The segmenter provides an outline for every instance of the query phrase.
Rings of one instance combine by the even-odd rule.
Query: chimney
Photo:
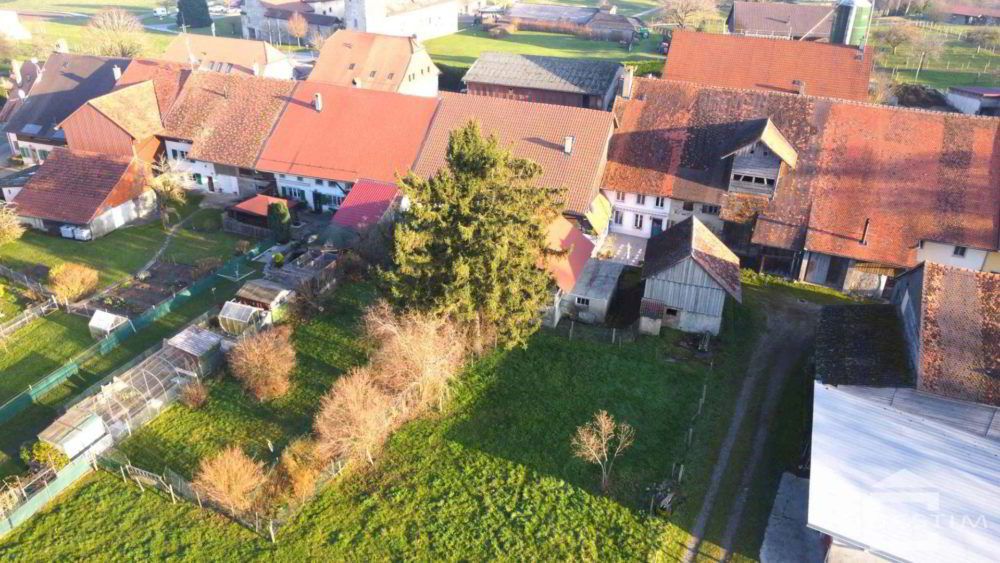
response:
[[[314,94],[313,105],[317,112],[321,112],[323,108],[323,101],[321,93]]]
[[[575,137],[571,136],[564,136],[564,153],[568,155],[572,154],[573,147],[575,139]]]
[[[797,87],[797,93],[800,95],[805,95],[806,91],[806,83],[801,80],[793,80],[792,82],[793,86]]]
[[[634,80],[635,71],[634,67],[626,66],[620,78],[620,88],[619,95],[626,100],[631,98]]]
[[[260,70],[259,63],[255,62],[252,66],[252,70],[253,76],[259,76],[260,74]]]
[[[21,85],[22,81],[22,73],[21,75],[22,62],[16,59],[11,59],[11,75],[13,79],[16,86]]]
[[[54,50],[59,53],[69,53],[68,45],[66,40],[62,38],[57,40]]]
[[[859,243],[862,245],[867,245],[867,239],[869,231],[870,223],[870,218],[866,218],[865,221],[862,234]]]
[[[113,75],[116,82],[121,79],[122,74],[122,70],[121,69],[118,65],[114,65],[112,69]]]

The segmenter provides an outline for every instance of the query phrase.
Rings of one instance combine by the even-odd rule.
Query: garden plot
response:
[[[200,276],[199,268],[189,265],[158,262],[144,274],[123,283],[92,302],[92,306],[112,313],[128,317],[139,315],[188,286]]]

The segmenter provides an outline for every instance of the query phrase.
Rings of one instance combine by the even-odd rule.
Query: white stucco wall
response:
[[[624,202],[618,199],[619,192],[611,190],[602,190],[605,196],[611,202],[613,209],[619,211],[622,216],[621,224],[615,223],[613,212],[610,227],[610,232],[649,238],[651,234],[651,228],[654,217],[662,220],[663,230],[693,215],[703,222],[710,230],[721,235],[723,227],[723,223],[718,214],[705,213],[708,204],[692,203],[693,210],[685,210],[683,201],[671,199],[666,197],[662,198],[662,207],[656,205],[657,197],[649,195],[645,196],[645,201],[641,204],[636,201],[639,194],[621,192],[624,196]],[[635,215],[643,215],[642,228],[635,228]]]
[[[380,0],[346,0],[344,23],[347,29],[354,29],[367,32],[406,36],[415,36],[422,41],[455,33],[457,32],[458,2],[446,2],[391,15],[386,15],[385,4]]]
[[[300,199],[308,204],[311,209],[315,210],[314,192],[327,195],[334,199],[332,203],[325,204],[320,211],[328,211],[337,210],[350,189],[350,183],[345,182],[284,174],[276,174],[276,181],[280,197]],[[303,193],[301,197],[293,194],[292,190],[301,190]]]
[[[209,191],[209,184],[208,179],[212,178],[212,185],[215,192],[235,195],[239,193],[238,181],[236,177],[218,173],[212,163],[184,158],[175,158],[175,152],[189,152],[192,146],[190,143],[166,140],[165,147],[167,158],[176,164],[179,170],[186,172],[192,176],[190,188],[203,191]]]
[[[924,262],[928,261],[950,266],[960,267],[977,271],[982,270],[988,254],[986,250],[966,248],[964,257],[954,255],[956,246],[952,244],[946,244],[928,241],[924,241],[921,247],[917,248],[917,262]]]
[[[12,149],[12,154],[20,154],[24,159],[24,163],[27,165],[41,164],[42,160],[37,157],[41,151],[48,153],[55,149],[57,145],[46,144],[34,142],[30,142],[18,139],[15,134],[8,134]],[[21,149],[28,149],[26,152]]]

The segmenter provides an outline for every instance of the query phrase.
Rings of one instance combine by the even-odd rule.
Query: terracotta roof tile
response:
[[[741,301],[741,287],[739,259],[726,245],[699,220],[692,216],[676,224],[648,240],[643,268],[643,279],[652,276],[689,257],[704,269],[706,273],[737,301]]]
[[[552,275],[558,287],[565,292],[571,292],[592,254],[595,246],[583,233],[564,217],[558,216],[548,228],[547,237],[549,248],[554,251],[566,253],[561,255],[547,257],[546,268]]]
[[[192,149],[189,156],[193,159],[246,168],[254,168],[257,158],[282,110],[290,97],[296,82],[239,75],[230,75],[207,72],[195,72],[187,82],[180,96],[167,116],[160,136],[191,141]]]
[[[471,120],[477,121],[485,134],[496,135],[502,145],[509,146],[514,156],[532,160],[542,167],[543,173],[537,183],[553,188],[566,190],[564,210],[580,215],[586,213],[598,192],[606,158],[608,140],[613,127],[612,113],[594,110],[462,94],[441,93],[442,102],[414,170],[420,176],[430,176],[445,166],[445,156],[450,132],[463,126]],[[574,137],[571,154],[566,154],[564,147],[565,137]]]
[[[631,100],[618,99],[615,109],[620,124],[612,139],[604,185],[608,189],[723,205],[723,217],[729,220],[748,220],[757,214],[753,243],[795,250],[809,250],[899,266],[914,266],[916,247],[920,240],[932,240],[979,248],[994,248],[998,238],[997,210],[1000,206],[1000,120],[771,92],[708,87],[687,82],[637,79]],[[717,156],[741,123],[768,117],[798,154],[796,169],[782,176],[771,201],[727,193],[728,169]],[[859,243],[866,219],[871,219],[866,245]]]
[[[232,209],[241,212],[262,217],[267,217],[268,211],[268,207],[273,203],[284,203],[288,205],[288,200],[281,198],[258,194],[233,206]]]
[[[117,89],[105,95],[92,99],[87,103],[120,127],[134,139],[143,140],[159,132],[162,126],[153,81],[145,81],[122,88]]]
[[[799,93],[795,80],[804,82],[806,94],[862,101],[867,100],[870,76],[874,60],[874,50],[867,48],[863,57],[856,47],[834,44],[704,33],[678,30],[673,33],[663,75],[665,79],[684,80],[712,86],[759,89],[791,93]]]
[[[146,168],[139,160],[60,148],[56,148],[14,199],[18,215],[80,225],[86,224],[109,208],[135,198],[145,189]]]
[[[268,64],[287,58],[287,55],[264,41],[250,40],[194,34],[179,34],[171,42],[162,56],[163,60],[187,64],[197,64],[204,70],[212,70],[212,63],[224,63],[232,67],[225,71],[253,75],[255,64],[261,74]]]
[[[386,214],[399,193],[398,187],[393,183],[362,179],[354,184],[347,196],[332,218],[331,222],[339,226],[359,231],[364,228],[376,224]]]
[[[314,68],[309,74],[308,81],[325,83],[348,87],[357,85],[369,89],[388,91],[398,91],[406,76],[412,60],[419,55],[435,74],[439,72],[430,60],[423,46],[410,37],[395,36],[361,32],[352,30],[339,30],[325,41]]]
[[[918,388],[951,397],[1000,406],[1000,274],[980,272],[925,262],[922,301],[921,342],[921,365]]]
[[[274,128],[257,163],[259,170],[351,182],[364,178],[387,182],[395,182],[397,174],[405,174],[412,167],[438,104],[437,99],[309,82],[298,82],[294,90],[293,96]],[[322,95],[323,111],[316,111],[312,103],[316,94]]]
[[[153,82],[161,118],[169,111],[191,73],[188,66],[181,63],[148,59],[133,59],[117,82],[115,88],[118,89],[149,80]]]

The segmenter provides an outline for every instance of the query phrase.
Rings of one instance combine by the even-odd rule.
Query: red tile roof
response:
[[[324,179],[353,182],[363,177],[385,182],[395,182],[397,174],[404,174],[411,169],[426,135],[438,103],[437,99],[402,95],[393,93],[299,81],[295,87],[292,98],[274,128],[257,162],[256,169],[277,173],[284,173]],[[315,94],[321,94],[323,110],[318,112],[313,105]]]
[[[566,211],[580,215],[586,213],[598,193],[606,159],[607,145],[613,126],[613,116],[609,112],[580,108],[443,92],[441,96],[442,103],[414,169],[417,174],[427,177],[434,174],[446,165],[445,156],[450,132],[465,125],[471,120],[477,121],[485,134],[496,135],[502,145],[509,146],[515,156],[531,160],[539,164],[543,172],[537,183],[546,187],[565,189],[564,207]],[[566,137],[574,137],[571,154],[566,154],[564,147]]]
[[[583,233],[564,217],[558,216],[549,227],[547,233],[548,246],[551,250],[566,253],[558,256],[550,256],[546,261],[546,269],[553,277],[558,287],[564,292],[571,292],[592,254],[595,246]]]
[[[213,63],[231,65],[230,69],[221,69],[222,72],[233,72],[250,75],[254,74],[255,64],[259,73],[263,73],[267,65],[288,58],[283,52],[263,41],[193,34],[179,34],[171,42],[162,56],[166,61],[188,64],[197,63],[202,70],[214,70]]]
[[[968,16],[977,18],[984,17],[1000,18],[1000,8],[996,7],[982,6],[957,5],[953,6],[947,6],[941,9],[943,12],[956,15]]]
[[[162,127],[153,81],[145,81],[117,89],[107,94],[89,100],[86,105],[91,106],[119,127],[134,139],[139,140],[147,139],[160,131]]]
[[[233,206],[232,209],[243,213],[264,217],[267,217],[269,205],[273,203],[284,203],[288,205],[288,200],[281,198],[258,194],[248,199]]]
[[[355,183],[331,221],[335,225],[359,231],[378,222],[386,213],[399,193],[398,187],[393,183],[375,181],[366,179],[362,179]]]
[[[314,68],[309,74],[308,81],[345,86],[357,86],[369,89],[398,92],[409,71],[421,74],[426,71],[439,74],[422,45],[410,37],[386,35],[349,30],[339,30],[325,41]],[[418,54],[427,68],[409,69],[412,61]]]
[[[808,95],[863,101],[868,99],[869,80],[874,60],[874,50],[867,48],[863,57],[856,47],[835,44],[705,33],[677,30],[673,34],[663,75],[665,79],[684,80],[706,85],[739,88],[750,88],[798,94],[800,89],[792,81],[802,81]]]
[[[196,71],[187,82],[180,96],[165,119],[162,137],[192,141],[192,148],[189,155],[192,159],[245,168],[253,168],[271,130],[289,99],[296,82],[239,75],[230,75]]]
[[[721,240],[698,219],[692,216],[676,224],[650,239],[647,244],[643,272],[644,279],[655,275],[689,257],[695,261],[721,288],[739,302],[741,301],[741,287],[739,259]]]
[[[156,97],[161,118],[169,111],[191,73],[188,66],[180,63],[148,59],[133,59],[115,85],[116,90],[149,80],[153,81]]]
[[[756,220],[752,242],[772,247],[814,251],[903,267],[915,265],[915,249],[920,240],[932,240],[978,248],[993,248],[997,245],[1000,197],[1000,119],[967,116],[771,92],[706,87],[687,82],[637,79],[631,100],[618,99],[615,108],[620,124],[611,142],[604,185],[608,189],[723,205],[723,219],[740,222]],[[742,123],[768,117],[799,155],[796,169],[780,179],[773,199],[729,194],[726,162],[717,157]],[[866,219],[871,219],[866,246],[859,243]]]
[[[18,215],[78,225],[85,225],[105,211],[139,196],[146,187],[147,169],[139,160],[60,148],[55,148],[43,164],[14,199]]]
[[[925,262],[921,308],[919,389],[955,398],[1000,406],[1000,274],[980,272]]]

